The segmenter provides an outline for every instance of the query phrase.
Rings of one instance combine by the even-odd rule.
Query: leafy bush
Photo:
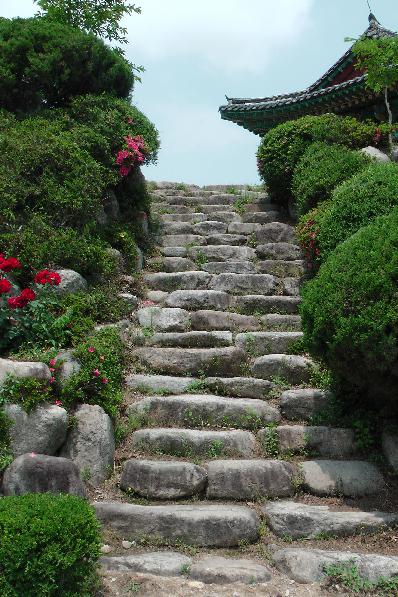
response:
[[[70,26],[50,21],[45,18],[17,19],[11,20],[0,18],[0,105],[13,112],[34,112],[43,107],[66,106],[72,97],[89,93],[100,94],[104,92],[119,98],[127,98],[131,91],[134,79],[131,66],[118,51],[107,46],[99,39]]]
[[[32,378],[20,378],[10,375],[2,383],[0,387],[0,406],[13,403],[19,404],[27,413],[34,409],[40,404],[53,402],[53,391],[49,382]]]
[[[71,407],[79,403],[99,404],[111,417],[116,417],[122,398],[122,391],[124,352],[119,330],[115,329],[104,328],[94,334],[86,341],[76,347],[74,355],[81,364],[81,370],[70,378],[60,390],[60,400],[64,406]]]
[[[329,199],[332,192],[336,186],[367,166],[371,162],[370,158],[361,153],[350,150],[340,145],[329,145],[321,142],[317,142],[309,146],[295,169],[292,182],[292,190],[294,198],[298,206],[299,214],[303,215],[320,202]]]
[[[337,245],[345,240],[362,227],[367,225],[378,216],[388,214],[398,203],[398,166],[393,163],[378,163],[359,173],[341,185],[334,191],[330,209],[325,215],[319,230],[319,242],[323,259],[327,258]]]
[[[313,355],[322,359],[331,370],[337,383],[341,386],[343,397],[352,400],[352,394],[357,394],[362,402],[377,407],[387,403],[397,410],[398,374],[398,303],[397,287],[398,277],[398,207],[390,215],[378,218],[375,222],[362,229],[338,246],[321,267],[317,276],[304,287],[301,311],[306,344]]]
[[[330,144],[337,143],[353,149],[371,144],[376,132],[376,125],[372,123],[362,123],[351,117],[342,117],[332,114],[326,114],[321,116],[307,116],[281,124],[268,132],[264,137],[259,147],[257,155],[260,176],[265,182],[273,200],[282,205],[286,206],[292,197],[291,186],[294,169],[308,147],[315,141],[320,141]],[[382,127],[384,133],[387,127]]]
[[[83,499],[68,495],[30,494],[16,497],[6,497],[0,500],[0,592],[5,597],[35,597],[39,596],[90,597],[96,582],[96,563],[100,554],[100,543],[99,526],[91,506]]]
[[[9,432],[11,425],[11,421],[6,415],[4,411],[0,408],[0,473],[7,468],[13,459],[9,444]]]
[[[323,221],[330,208],[331,203],[329,200],[321,203],[301,217],[297,226],[296,231],[301,247],[303,250],[307,268],[309,270],[313,273],[315,273],[319,266],[321,261],[321,251],[319,241],[319,234],[321,227]]]
[[[45,268],[67,268],[76,270],[85,277],[91,277],[101,275],[111,275],[116,269],[115,259],[106,252],[107,243],[98,238],[88,227],[82,233],[70,227],[56,228],[46,219],[40,216],[33,216],[19,231],[17,225],[4,227],[4,233],[0,232],[0,245],[6,253],[16,255],[23,265],[20,275],[25,280],[30,276],[32,271]]]

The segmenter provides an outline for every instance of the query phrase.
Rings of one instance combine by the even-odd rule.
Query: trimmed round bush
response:
[[[92,595],[96,579],[96,563],[100,554],[99,526],[91,506],[84,500],[73,496],[44,494],[30,494],[16,497],[7,497],[0,499],[0,593],[5,597],[36,597],[40,596],[53,597],[88,597]]]
[[[314,208],[301,217],[296,228],[296,232],[306,261],[307,270],[313,274],[315,274],[321,262],[321,251],[319,241],[319,234],[322,223],[327,214],[330,209],[331,203],[330,201],[325,201],[320,203]]]
[[[350,117],[343,117],[332,114],[327,114],[320,116],[307,116],[278,125],[265,135],[259,147],[257,155],[259,172],[261,177],[265,182],[273,200],[283,206],[287,205],[292,198],[291,186],[294,169],[308,147],[315,141],[320,141],[330,144],[335,143],[340,144],[352,149],[363,147],[371,144],[377,127],[375,123],[364,123]]]
[[[334,250],[336,246],[348,238],[362,227],[368,224],[377,217],[389,213],[398,203],[398,165],[394,163],[375,163],[365,170],[360,172],[335,189],[330,209],[325,215],[319,230],[319,243],[323,261]]]
[[[335,187],[369,165],[371,161],[370,158],[359,152],[350,150],[340,145],[329,145],[321,142],[317,142],[309,146],[301,159],[298,163],[293,176],[292,185],[293,195],[298,207],[299,214],[303,215],[320,202],[329,199],[331,194]]]
[[[336,248],[319,270],[318,275],[303,287],[301,313],[306,343],[311,353],[325,362],[342,388],[342,397],[351,400],[356,393],[359,400],[379,409],[383,404],[398,410],[398,234],[398,207],[387,216],[381,217],[360,230]]]
[[[133,85],[134,78],[130,64],[118,51],[107,46],[94,35],[85,33],[78,29],[43,18],[11,19],[0,18],[0,106],[13,112],[34,112],[43,107],[66,106],[72,97],[89,93],[99,94],[105,92],[118,98],[128,98]]]

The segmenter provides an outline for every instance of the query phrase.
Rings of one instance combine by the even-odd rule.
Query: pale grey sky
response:
[[[145,169],[146,177],[156,180],[174,180],[200,184],[223,183],[258,183],[255,154],[260,138],[235,125],[221,120],[217,109],[225,100],[225,95],[243,97],[271,95],[303,89],[322,75],[347,48],[344,37],[361,35],[367,25],[368,8],[365,0],[203,0],[196,2],[185,0],[137,0],[143,14],[130,16],[125,23],[129,31],[129,44],[125,48],[127,56],[132,62],[146,66],[142,84],[136,83],[133,100],[153,121],[159,129],[162,143],[158,164]],[[397,0],[372,0],[373,11],[385,27],[398,30]],[[37,11],[32,0],[0,0],[0,16],[32,16]]]

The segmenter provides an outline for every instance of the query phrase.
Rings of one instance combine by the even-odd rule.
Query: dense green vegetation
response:
[[[18,497],[5,497],[0,500],[0,593],[3,597],[36,597],[40,595],[54,597],[61,595],[67,597],[88,597],[92,595],[96,582],[96,563],[100,554],[99,526],[92,508],[85,500],[72,496],[57,496],[49,494],[32,494]]]

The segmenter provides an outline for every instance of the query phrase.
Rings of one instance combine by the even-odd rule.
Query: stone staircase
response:
[[[161,221],[158,255],[150,259],[143,279],[148,289],[147,298],[137,313],[137,324],[130,337],[133,369],[127,376],[128,402],[127,415],[133,428],[125,443],[124,453],[131,455],[123,461],[118,499],[94,502],[97,514],[107,532],[137,544],[173,547],[219,548],[226,559],[215,554],[180,564],[181,553],[151,551],[132,555],[116,553],[103,558],[103,566],[110,571],[143,571],[166,576],[180,575],[207,583],[267,583],[278,577],[300,583],[321,581],[324,564],[359,558],[362,573],[370,579],[398,574],[398,558],[379,555],[377,560],[340,549],[329,551],[282,544],[289,541],[346,537],[380,532],[397,525],[398,515],[391,510],[384,513],[370,507],[380,495],[388,495],[386,479],[377,466],[359,457],[353,430],[314,425],[310,422],[328,408],[330,393],[312,386],[316,367],[308,356],[300,354],[299,282],[304,270],[293,228],[273,206],[264,192],[223,187],[199,187],[162,183],[153,191],[153,211]],[[266,537],[268,561],[256,554],[249,560],[237,560],[236,548],[264,543]],[[299,560],[306,557],[306,571],[300,570]],[[306,594],[322,595],[319,588]]]

